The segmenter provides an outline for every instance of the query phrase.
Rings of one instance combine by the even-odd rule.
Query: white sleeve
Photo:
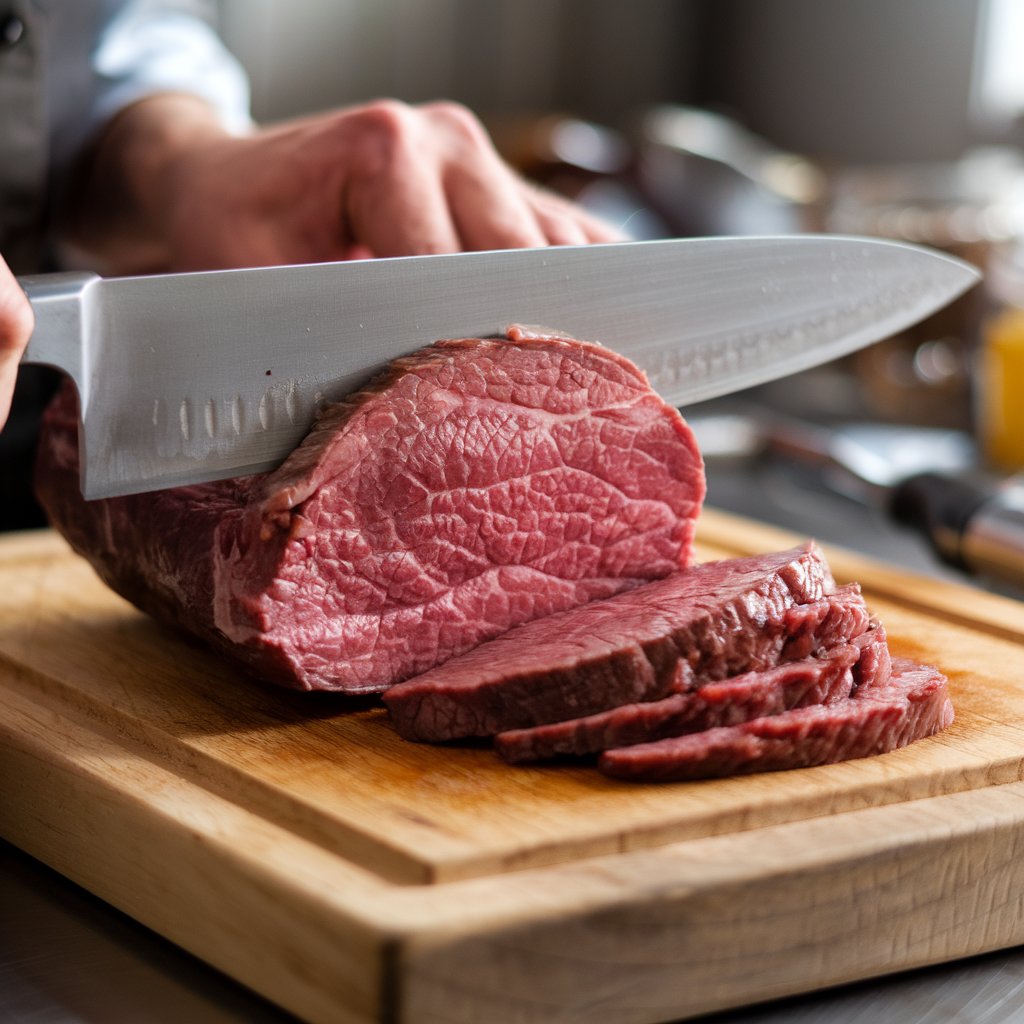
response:
[[[135,0],[126,4],[102,30],[91,58],[97,89],[89,115],[88,135],[124,107],[138,100],[160,92],[181,92],[196,95],[207,101],[217,112],[226,129],[239,134],[251,128],[248,76],[211,27],[209,5],[195,0]]]

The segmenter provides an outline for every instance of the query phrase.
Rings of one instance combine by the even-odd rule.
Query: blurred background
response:
[[[463,101],[487,116],[557,110],[617,125],[648,104],[674,102],[731,110],[750,128],[788,149],[834,160],[879,161],[958,158],[967,146],[1011,134],[1017,103],[994,79],[1018,71],[1019,47],[1001,55],[1007,32],[1001,23],[1021,6],[1011,0],[664,0],[350,0],[220,0],[223,35],[253,76],[255,116],[263,121],[389,94],[415,101],[445,96]],[[1005,58],[1008,69],[991,66]]]
[[[447,98],[464,102],[484,120],[505,157],[526,173],[622,225],[636,238],[819,231],[874,235],[927,244],[969,259],[985,271],[985,284],[920,326],[840,363],[690,411],[712,470],[711,501],[749,513],[754,494],[761,517],[824,537],[834,519],[841,534],[861,515],[865,544],[907,561],[918,557],[899,533],[880,550],[876,518],[892,519],[891,485],[924,469],[982,480],[981,488],[1012,489],[1024,532],[1024,487],[1012,475],[1024,469],[1024,103],[1024,2],[1016,0],[356,0],[219,0],[221,34],[251,75],[254,116],[262,123],[389,95],[411,102]],[[932,514],[916,507],[902,513],[904,520]]]

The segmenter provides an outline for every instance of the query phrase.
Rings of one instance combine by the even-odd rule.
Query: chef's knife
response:
[[[82,488],[86,498],[99,498],[273,469],[300,441],[319,407],[360,387],[390,360],[440,338],[494,335],[511,323],[539,324],[606,345],[636,362],[667,401],[681,405],[741,389],[827,361],[897,332],[944,305],[977,281],[977,271],[958,260],[916,247],[878,240],[809,235],[774,238],[707,238],[418,257],[126,278],[71,274],[22,278],[37,319],[25,360],[55,365],[70,373],[80,391]]]

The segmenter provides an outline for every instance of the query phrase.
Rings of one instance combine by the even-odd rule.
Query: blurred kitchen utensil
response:
[[[633,146],[623,133],[606,125],[564,114],[551,114],[543,117],[510,117],[491,119],[488,126],[502,155],[526,177],[568,197],[617,228],[634,241],[671,237],[676,233],[654,209],[635,180],[635,155]]]
[[[938,473],[922,473],[901,481],[892,491],[888,505],[894,518],[926,535],[937,553],[948,563],[985,577],[1008,582],[1024,590],[1024,476],[1001,479],[982,474],[959,477]]]
[[[816,228],[812,212],[824,195],[825,177],[815,164],[802,156],[782,151],[732,119],[712,111],[683,106],[665,105],[644,110],[634,127],[637,184],[677,235],[788,233]]]
[[[881,512],[922,535],[943,562],[982,577],[1005,582],[1024,590],[1024,476],[1000,478],[979,470],[976,446],[968,432],[897,424],[859,423],[824,426],[751,405],[720,414],[694,417],[690,420],[706,458],[769,458],[798,471],[815,485]]]

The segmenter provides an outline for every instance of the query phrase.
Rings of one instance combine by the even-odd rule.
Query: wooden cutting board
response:
[[[585,766],[505,767],[486,746],[428,747],[398,740],[377,701],[283,693],[255,684],[208,652],[153,623],[108,591],[53,533],[0,538],[0,833],[118,907],[302,1017],[315,1021],[663,1021],[1024,942],[1024,782],[1024,606],[973,590],[914,577],[840,551],[827,551],[839,582],[859,579],[896,652],[938,665],[950,676],[958,720],[939,736],[881,757],[774,775],[659,786],[617,784]],[[793,536],[709,509],[701,519],[700,558],[726,557],[790,546]]]

